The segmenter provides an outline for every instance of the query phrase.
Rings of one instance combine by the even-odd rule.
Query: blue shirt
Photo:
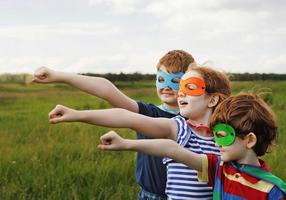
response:
[[[143,153],[137,153],[136,168],[136,181],[143,189],[147,191],[161,196],[165,196],[166,180],[166,168],[162,161],[162,157],[151,156]],[[143,103],[141,102],[137,102],[139,107],[139,113],[150,117],[159,118],[157,117],[171,118],[176,115],[162,110],[158,107],[152,104]],[[148,137],[147,137],[141,133],[137,133],[137,139],[153,139]]]

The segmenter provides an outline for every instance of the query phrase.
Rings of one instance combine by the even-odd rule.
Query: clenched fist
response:
[[[42,67],[38,69],[37,69],[34,74],[34,77],[33,82],[38,83],[50,83],[60,81],[59,78],[59,74],[60,72],[55,71],[46,67]]]
[[[73,109],[66,107],[62,105],[57,105],[48,115],[49,119],[49,123],[54,124],[62,122],[73,122],[77,120],[77,111]]]
[[[126,149],[127,145],[126,147],[127,143],[126,140],[119,136],[116,132],[112,131],[109,132],[100,137],[101,144],[98,145],[98,148],[102,150],[122,150]]]

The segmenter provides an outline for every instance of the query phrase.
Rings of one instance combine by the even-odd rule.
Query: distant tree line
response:
[[[27,84],[33,80],[33,76],[30,74],[25,73],[17,74],[12,74],[7,73],[3,74],[0,74],[0,83],[18,83],[26,85]]]
[[[242,81],[267,80],[286,80],[286,74],[263,73],[228,73],[228,75],[232,81]],[[155,74],[143,74],[139,73],[127,74],[122,73],[118,74],[109,73],[105,74],[99,74],[87,73],[82,75],[95,76],[97,76],[106,78],[111,81],[128,81],[147,80],[155,80],[156,76]]]
[[[286,74],[282,74],[266,73],[230,73],[228,74],[231,80],[236,81],[246,81],[263,80],[261,81],[268,80],[286,80]]]
[[[102,77],[103,77],[113,82],[116,81],[130,81],[151,80],[155,80],[156,76],[155,74],[142,74],[137,72],[135,73],[129,74],[121,73],[117,74],[113,73],[100,74],[92,73],[86,73],[81,75],[95,76]],[[228,73],[228,75],[232,81],[246,81],[263,80],[261,81],[268,80],[286,80],[286,74],[263,73]],[[5,73],[7,74],[0,74],[0,83],[17,83],[26,84],[30,82],[33,78],[31,74],[11,74]]]

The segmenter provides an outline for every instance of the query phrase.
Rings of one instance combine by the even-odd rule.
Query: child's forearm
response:
[[[140,152],[156,156],[162,157],[166,157],[173,158],[175,154],[175,153],[178,149],[179,146],[178,145],[175,141],[167,139],[137,139],[139,140],[126,139],[126,149],[124,150],[128,150]]]
[[[77,117],[78,115],[77,121],[86,123],[108,127],[119,128],[132,128],[132,122],[131,118],[132,116],[132,112],[127,111],[123,109],[112,108],[114,109],[91,110],[77,111],[78,112]]]
[[[97,96],[101,98],[108,98],[108,93],[114,89],[114,87],[112,83],[106,79],[99,77],[95,77],[87,76],[76,74],[71,73],[59,72],[58,74],[59,80],[72,86],[89,93]]]
[[[181,146],[174,141],[173,140],[165,139],[158,139],[136,140],[128,140],[128,139],[124,141],[126,141],[126,145],[124,150],[128,150],[140,152],[151,155],[162,157],[167,157],[177,161],[199,171],[201,171],[202,167],[202,159],[201,155],[197,154],[186,149]]]
[[[96,96],[105,100],[109,102],[112,106],[122,108],[129,110],[133,112],[138,112],[138,107],[137,102],[127,96],[118,89],[113,83],[108,80],[104,78],[98,77],[93,77],[75,74],[69,73],[60,72],[58,75],[60,81],[68,84],[79,89],[88,93]]]
[[[139,132],[143,132],[147,136],[154,138],[170,138],[169,135],[175,135],[177,126],[175,121],[170,119],[160,118],[153,118],[142,115],[122,109],[116,108],[112,108],[114,109],[95,110],[81,111],[77,111],[77,121],[97,125],[115,128],[130,128]]]

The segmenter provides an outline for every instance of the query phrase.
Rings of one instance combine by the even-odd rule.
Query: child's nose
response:
[[[178,92],[178,96],[181,97],[185,97],[186,96],[180,89]]]

